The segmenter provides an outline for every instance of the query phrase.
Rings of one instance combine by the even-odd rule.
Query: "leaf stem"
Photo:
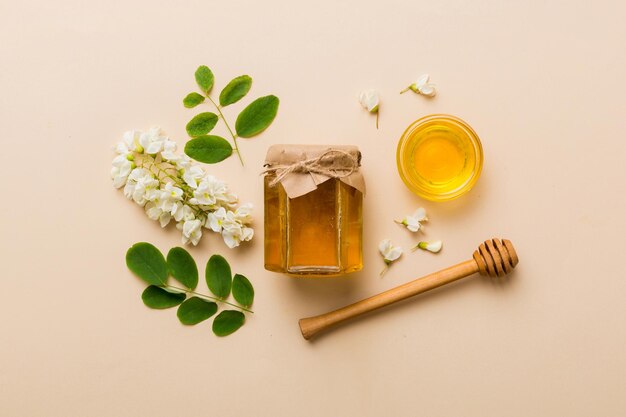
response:
[[[163,287],[185,292],[186,294],[191,294],[208,299],[224,303],[229,305],[240,309],[253,314],[254,312],[251,310],[242,306],[240,306],[219,298],[203,294],[187,289],[167,284]]]
[[[411,88],[409,87],[407,87],[401,91],[400,90],[400,94],[402,94],[406,92]]]
[[[230,133],[234,143],[234,149],[236,152],[238,156],[242,166],[244,166],[244,164],[238,145],[237,141],[237,137],[234,133],[223,114],[219,105],[208,95],[207,96],[208,100],[212,103],[217,110],[221,118],[224,122],[229,132]]]

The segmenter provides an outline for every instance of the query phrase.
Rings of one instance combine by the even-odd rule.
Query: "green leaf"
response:
[[[165,309],[177,306],[185,300],[187,294],[170,292],[160,287],[154,285],[150,285],[142,292],[142,300],[147,307],[155,309]]]
[[[191,140],[186,143],[184,151],[190,157],[200,162],[207,163],[217,163],[229,157],[233,151],[232,147],[229,142],[220,136],[208,135],[202,135]]]
[[[191,108],[195,107],[200,104],[205,100],[205,97],[195,92],[193,92],[189,94],[183,99],[183,103],[186,108]]]
[[[225,336],[229,335],[233,333],[237,330],[243,325],[245,321],[245,317],[243,313],[239,311],[231,310],[224,310],[214,319],[212,327],[213,332],[218,336]]]
[[[218,297],[223,299],[227,298],[231,291],[232,281],[231,269],[225,258],[220,255],[212,255],[208,262],[205,273],[206,277],[206,281],[210,291]]]
[[[254,298],[254,290],[252,285],[250,281],[244,276],[239,274],[235,274],[232,285],[232,292],[233,296],[237,302],[241,305],[245,307],[249,307],[252,305]]]
[[[190,120],[186,126],[186,130],[190,137],[195,137],[204,135],[212,130],[216,124],[218,120],[218,116],[211,112],[205,112],[197,115]]]
[[[218,308],[217,303],[204,300],[198,297],[191,297],[180,305],[177,311],[177,317],[179,318],[180,322],[186,325],[194,325],[206,320],[212,316],[217,312]]]
[[[199,66],[195,73],[195,78],[198,85],[202,90],[204,92],[208,94],[212,88],[214,83],[214,76],[211,70],[206,66]]]
[[[131,271],[148,284],[157,285],[162,285],[166,284],[168,276],[168,269],[165,259],[160,251],[156,247],[149,243],[145,242],[139,242],[130,247],[126,254],[126,262],[127,266]]]
[[[234,103],[238,101],[246,95],[249,91],[251,87],[252,83],[252,79],[247,75],[242,75],[231,80],[221,92],[219,97],[219,101],[221,106],[227,106]]]
[[[168,252],[167,259],[167,265],[172,276],[186,287],[192,290],[196,288],[198,281],[198,268],[192,256],[184,249],[180,247],[174,247]]]
[[[238,115],[235,126],[238,137],[247,138],[257,135],[267,128],[272,122],[276,116],[279,104],[279,100],[276,96],[271,95],[259,98],[249,105]]]

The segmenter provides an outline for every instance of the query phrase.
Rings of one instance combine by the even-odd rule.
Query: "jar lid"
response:
[[[289,198],[295,198],[306,194],[316,189],[318,185],[332,178],[336,178],[348,185],[360,191],[365,194],[365,181],[360,171],[361,159],[361,154],[357,146],[345,145],[283,145],[272,145],[268,150],[265,162],[265,174],[272,174],[276,176],[269,185],[273,186],[279,183],[283,186]]]

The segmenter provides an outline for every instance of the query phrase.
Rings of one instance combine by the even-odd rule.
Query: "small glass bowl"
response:
[[[474,185],[480,176],[483,163],[483,152],[481,143],[475,131],[464,121],[454,116],[442,114],[432,114],[419,119],[412,123],[405,131],[399,141],[397,149],[397,165],[400,176],[408,188],[414,193],[426,199],[433,201],[445,201],[454,199],[468,192]],[[455,153],[458,160],[454,161],[462,167],[454,177],[443,180],[433,180],[424,177],[416,166],[419,162],[424,160],[423,152],[425,141],[434,141],[445,142],[447,148],[439,150],[439,156],[446,157],[449,148]],[[436,163],[432,163],[428,160],[431,169],[437,169]],[[419,148],[422,153],[421,159],[417,152]]]

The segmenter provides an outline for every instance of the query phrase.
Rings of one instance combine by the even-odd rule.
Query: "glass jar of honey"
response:
[[[268,151],[265,166],[264,191],[265,201],[264,225],[265,239],[265,266],[267,270],[297,275],[328,276],[344,274],[362,269],[362,206],[365,183],[360,171],[361,155],[357,147],[328,145],[273,145]]]

